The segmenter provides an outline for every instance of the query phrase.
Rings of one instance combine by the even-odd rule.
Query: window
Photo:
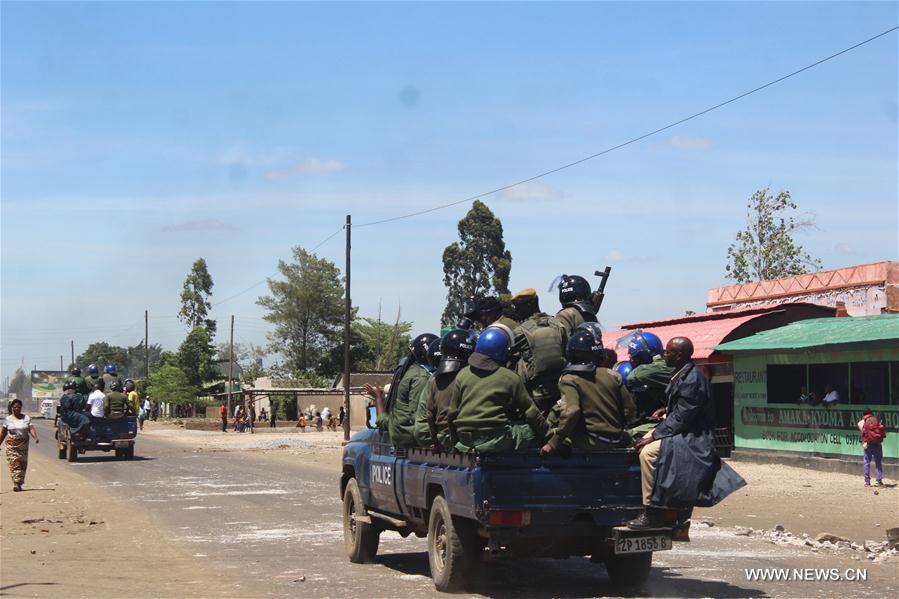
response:
[[[888,362],[860,362],[851,364],[851,393],[850,398],[852,404],[867,404],[886,405],[890,404],[889,395],[890,374]]]
[[[899,405],[899,362],[890,362],[891,378],[891,384],[892,388],[891,395],[891,405]]]
[[[814,394],[817,401],[823,401],[826,395],[832,391],[836,392],[841,403],[849,403],[848,387],[849,379],[849,363],[831,363],[829,364],[817,364],[809,365],[809,381],[810,391]]]
[[[806,365],[767,365],[767,397],[768,403],[799,403],[799,398],[803,393],[806,386]]]

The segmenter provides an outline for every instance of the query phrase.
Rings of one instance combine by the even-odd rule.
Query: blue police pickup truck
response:
[[[344,448],[340,489],[343,505],[344,539],[350,562],[371,562],[376,555],[381,531],[391,530],[428,538],[429,567],[438,591],[462,591],[479,559],[497,556],[567,558],[571,556],[590,556],[592,562],[603,562],[614,585],[638,585],[649,576],[653,552],[671,549],[673,540],[687,540],[688,527],[676,527],[677,511],[671,511],[665,518],[672,525],[652,530],[630,531],[623,524],[641,513],[641,476],[636,452],[631,448],[600,451],[575,451],[566,457],[540,458],[536,450],[483,454],[440,453],[424,449],[395,449],[386,433],[374,428],[374,407],[370,407],[368,428],[356,434]]]
[[[58,449],[58,458],[73,462],[77,461],[78,454],[84,454],[87,450],[114,451],[117,458],[131,460],[134,456],[134,446],[138,427],[137,418],[133,416],[112,419],[91,417],[89,427],[75,435],[71,432],[68,425],[61,418],[57,417],[56,422],[56,437]]]

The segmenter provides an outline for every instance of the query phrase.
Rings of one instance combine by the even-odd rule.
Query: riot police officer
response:
[[[630,336],[627,345],[630,362],[633,368],[627,377],[627,385],[636,398],[639,415],[649,416],[664,407],[667,402],[665,390],[674,374],[674,369],[666,365],[662,355],[663,347],[661,339],[656,335],[648,331],[637,331]]]
[[[555,316],[563,325],[569,335],[579,325],[585,322],[596,322],[597,318],[594,307],[591,301],[591,290],[588,281],[583,277],[576,275],[563,275],[559,279],[558,287],[559,293],[559,301],[563,308]]]
[[[541,455],[550,455],[557,452],[562,444],[575,448],[590,449],[612,448],[630,444],[624,432],[628,421],[633,417],[636,409],[633,398],[618,374],[602,367],[604,353],[600,339],[588,329],[577,329],[567,343],[566,352],[567,363],[559,383],[561,398],[559,402],[560,412],[558,426],[550,431],[548,441],[540,450]]]

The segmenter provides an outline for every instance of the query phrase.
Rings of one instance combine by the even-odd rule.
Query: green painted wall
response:
[[[767,365],[772,364],[821,364],[846,362],[899,361],[899,349],[875,349],[864,351],[827,351],[761,354],[734,354],[734,419],[735,447],[739,449],[763,449],[838,456],[843,455],[862,456],[861,440],[857,425],[865,408],[869,407],[878,415],[882,415],[888,433],[883,444],[884,457],[899,458],[899,405],[886,405],[842,404],[836,408],[813,407],[790,404],[769,404],[767,396]],[[899,381],[893,380],[892,386],[899,385]]]

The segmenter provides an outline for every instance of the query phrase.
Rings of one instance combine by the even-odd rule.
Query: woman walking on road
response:
[[[40,441],[28,415],[22,414],[22,402],[16,398],[9,403],[9,414],[4,420],[0,434],[0,445],[6,440],[7,461],[9,465],[11,477],[14,484],[14,491],[21,491],[24,483],[27,466],[29,443],[29,433],[34,439],[36,444]]]

